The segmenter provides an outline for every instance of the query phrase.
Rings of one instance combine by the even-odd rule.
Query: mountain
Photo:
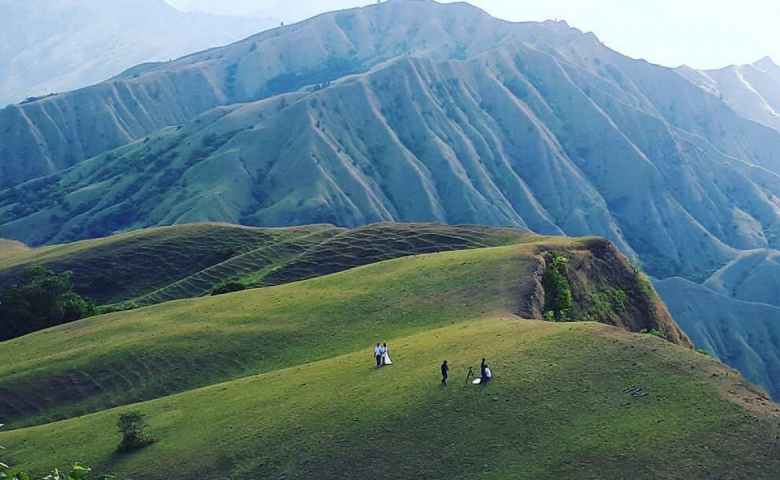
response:
[[[768,56],[754,63],[747,65],[734,65],[716,70],[696,70],[689,67],[682,67],[678,69],[679,73],[704,90],[718,97],[724,101],[737,112],[747,118],[780,131],[780,86],[780,67]]]
[[[187,53],[232,42],[279,23],[270,19],[254,19],[179,12],[162,0],[35,0],[27,2],[12,0],[0,0],[0,18],[4,19],[0,32],[0,106],[21,101],[27,98],[71,90],[106,80],[139,63],[177,58]]]
[[[773,247],[777,245],[780,134],[737,116],[728,106],[681,78],[675,71],[619,56],[590,36],[560,23],[516,24],[498,21],[471,6],[399,1],[332,14],[169,64],[139,67],[137,88],[165,78],[169,85],[155,109],[176,101],[177,86],[189,74],[187,103],[204,98],[196,94],[204,76],[222,80],[232,64],[231,96],[217,83],[208,83],[208,104],[269,95],[265,100],[240,102],[210,110],[191,122],[158,131],[124,147],[97,156],[59,174],[20,185],[0,195],[0,235],[35,245],[105,235],[121,229],[200,221],[224,221],[262,226],[320,223],[354,226],[381,221],[429,221],[521,226],[544,234],[597,235],[609,238],[626,253],[639,256],[654,276],[684,275],[701,280],[738,255],[738,250]],[[338,41],[300,59],[298,52],[283,63],[297,62],[296,74],[277,74],[283,66],[265,64],[266,75],[257,74],[256,55],[271,58],[295,52],[287,46],[314,35]],[[365,73],[345,75],[378,61],[377,52],[395,52],[397,58],[375,64]],[[46,108],[69,98],[65,95],[18,108]],[[82,123],[113,129],[94,114]],[[316,87],[276,95],[314,82]],[[94,88],[116,91],[111,83]],[[420,18],[436,19],[420,25]],[[407,50],[398,50],[402,38]]]
[[[281,29],[270,30],[224,48],[210,50],[165,63],[140,65],[109,81],[81,90],[9,107],[0,111],[0,187],[54,172],[85,159],[140,138],[163,127],[183,123],[216,106],[264,98],[314,83],[323,83],[370,67],[401,55],[417,53],[439,56],[481,51],[500,40],[511,31],[523,38],[529,38],[547,28],[532,23],[515,29],[511,24],[498,21],[466,4],[444,6],[431,2],[412,2],[393,0],[380,5],[325,15]],[[572,35],[567,27],[559,32],[564,37]]]
[[[0,353],[0,403],[4,422],[10,417],[12,430],[0,434],[13,465],[38,473],[76,457],[100,471],[145,479],[228,478],[361,478],[379,471],[383,478],[630,478],[771,478],[780,466],[775,436],[777,405],[713,359],[659,338],[597,323],[556,323],[525,319],[540,300],[538,274],[550,249],[569,258],[575,297],[587,298],[605,286],[630,287],[622,303],[624,320],[652,319],[659,326],[671,321],[650,287],[642,287],[634,271],[601,240],[543,239],[525,244],[405,257],[300,282],[214,297],[186,300],[83,320],[4,343]],[[131,410],[146,414],[155,443],[132,454],[116,454],[116,417]],[[476,365],[486,356],[495,373],[493,383],[481,388],[462,381],[469,366]],[[394,366],[374,369],[369,347],[378,339],[388,341]],[[439,386],[438,371],[443,358],[450,360],[450,386]]]

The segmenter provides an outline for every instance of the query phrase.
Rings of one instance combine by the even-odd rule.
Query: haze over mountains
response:
[[[96,86],[0,110],[0,186],[13,187],[0,192],[0,235],[35,245],[106,235],[124,229],[203,221],[223,221],[263,226],[321,223],[354,226],[380,221],[428,221],[519,226],[544,234],[599,235],[609,239],[658,278],[683,277],[708,294],[717,293],[729,318],[721,324],[696,311],[697,329],[716,329],[723,340],[705,345],[776,393],[776,377],[748,373],[777,368],[777,345],[759,336],[738,337],[743,302],[767,301],[766,278],[776,279],[771,260],[780,244],[780,132],[772,122],[773,100],[770,78],[779,68],[767,60],[732,73],[746,82],[734,84],[732,75],[669,69],[625,57],[601,44],[596,37],[560,22],[516,23],[500,21],[467,4],[439,4],[429,1],[393,0],[374,6],[323,15],[295,25],[263,32],[239,42],[164,63],[141,65]],[[758,255],[761,265],[753,283],[730,280]],[[670,301],[673,315],[685,315],[685,302]]]
[[[72,90],[105,80],[136,64],[151,61],[170,60],[191,52],[235,41],[279,23],[275,20],[258,18],[254,19],[182,12],[171,7],[163,0],[36,0],[28,1],[0,0],[0,16],[3,20],[0,29],[0,106],[21,101],[28,97]]]

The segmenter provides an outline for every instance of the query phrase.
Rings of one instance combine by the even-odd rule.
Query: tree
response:
[[[546,268],[543,278],[543,286],[545,293],[545,318],[560,321],[568,321],[573,302],[573,298],[567,272],[568,260],[565,256],[551,253],[546,256]]]
[[[8,288],[0,293],[0,341],[20,336],[34,331],[77,320],[95,314],[97,309],[93,303],[83,298],[73,291],[73,283],[69,272],[58,274],[38,265],[26,273],[21,284]]]
[[[122,439],[117,449],[118,452],[125,453],[140,449],[156,441],[146,433],[147,424],[144,415],[136,411],[131,411],[120,416],[117,423]]]

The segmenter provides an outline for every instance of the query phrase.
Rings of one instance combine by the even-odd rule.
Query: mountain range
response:
[[[245,18],[180,12],[161,0],[34,0],[25,2],[14,0],[0,0],[0,52],[0,106],[21,101],[27,98],[72,90],[106,80],[139,63],[174,59],[191,52],[232,42],[280,23],[269,18]]]
[[[261,227],[326,223],[349,227],[382,221],[466,223],[523,227],[542,234],[597,235],[607,238],[654,276],[675,317],[715,354],[777,394],[777,378],[757,372],[778,369],[778,345],[761,335],[741,336],[745,302],[770,308],[775,280],[774,259],[780,244],[780,132],[772,121],[773,99],[770,78],[779,68],[769,60],[719,73],[667,68],[623,56],[565,22],[515,23],[498,20],[469,5],[416,0],[392,0],[368,7],[330,13],[169,62],[139,65],[108,81],[87,88],[8,107],[0,112],[0,187],[0,235],[36,245],[102,236],[126,229],[217,220]],[[722,309],[686,310],[693,291],[703,291],[697,302],[718,297]],[[663,288],[671,280],[683,282],[686,288]]]

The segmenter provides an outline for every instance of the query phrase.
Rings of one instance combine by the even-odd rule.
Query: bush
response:
[[[118,429],[122,436],[122,439],[117,449],[118,452],[123,453],[131,452],[145,447],[155,442],[153,438],[146,433],[147,424],[144,415],[137,411],[133,411],[121,415],[118,420]]]
[[[573,302],[573,298],[570,285],[567,274],[568,258],[560,254],[549,253],[546,257],[547,264],[543,279],[543,286],[545,293],[545,318],[551,317],[558,321],[568,321]]]
[[[666,338],[664,334],[658,330],[654,328],[653,329],[647,330],[646,329],[641,331],[640,333],[642,333],[660,338],[664,339]]]
[[[220,284],[212,290],[211,295],[213,296],[225,294],[233,292],[242,291],[248,288],[244,284],[237,280],[230,280]]]

